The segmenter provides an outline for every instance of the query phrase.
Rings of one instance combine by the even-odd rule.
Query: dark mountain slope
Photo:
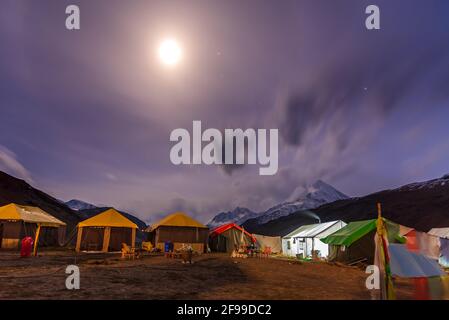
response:
[[[382,203],[383,212],[383,216],[397,223],[423,231],[427,231],[434,227],[449,227],[449,174],[441,178],[419,183],[414,183],[392,190],[387,190],[375,193],[362,197],[336,201],[331,203],[320,206],[312,211],[320,217],[323,222],[335,220],[342,220],[346,222],[376,218],[377,214],[376,203]],[[245,228],[251,232],[269,235],[284,235],[305,223],[303,221],[308,214],[306,211],[299,211],[286,217],[274,220],[262,225],[257,225],[256,221],[249,220],[244,224]]]
[[[13,202],[17,204],[35,206],[39,207],[67,224],[67,232],[70,233],[76,226],[81,219],[79,217],[77,213],[53,197],[31,186],[23,180],[11,176],[1,171],[0,172],[0,206],[2,206]]]

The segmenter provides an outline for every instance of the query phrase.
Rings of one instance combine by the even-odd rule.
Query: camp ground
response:
[[[308,299],[372,299],[374,294],[364,287],[367,275],[364,268],[371,263],[377,265],[382,275],[382,289],[374,292],[377,299],[446,299],[447,273],[440,267],[447,238],[446,230],[435,229],[427,233],[403,226],[383,218],[351,222],[335,221],[301,226],[285,237],[252,234],[237,224],[229,223],[210,230],[209,228],[182,211],[169,214],[146,229],[146,242],[136,242],[137,225],[115,209],[108,209],[80,222],[72,233],[74,237],[64,242],[66,224],[37,207],[10,204],[0,208],[1,247],[0,252],[0,279],[6,278],[0,289],[0,298],[46,297],[51,298],[113,298],[117,296],[127,299]],[[84,276],[83,291],[75,296],[64,287],[64,282],[58,272],[66,267],[68,263],[75,262]],[[21,241],[26,235],[41,246],[35,257],[21,258],[17,251],[23,246]],[[184,258],[186,252],[195,253],[187,265]],[[45,275],[46,282],[39,281]],[[15,290],[20,287],[28,290]]]
[[[330,222],[308,225],[302,226],[286,236],[282,238],[283,248],[284,254],[288,256],[296,256],[300,258],[308,258],[313,256],[316,258],[327,258],[329,251],[328,245],[320,240],[342,228],[347,224],[344,222],[339,220]]]
[[[243,229],[243,228],[234,223],[229,223],[218,227],[211,231],[209,237],[209,246],[212,251],[219,252],[227,252],[229,253],[235,250],[237,250],[243,246],[248,246],[251,244],[256,242],[256,238],[251,234]]]
[[[114,209],[109,209],[79,223],[77,227],[78,229],[76,244],[76,251],[78,252],[83,250],[88,251],[100,251],[105,252],[122,250],[122,244],[124,243],[132,247],[135,247],[135,242],[137,225],[125,217]]]
[[[39,245],[62,245],[65,237],[65,223],[52,216],[41,209],[36,207],[19,205],[12,203],[0,208],[0,249],[8,249],[19,250],[21,244],[20,241],[26,237],[32,237],[34,242],[34,254]]]
[[[208,227],[197,221],[183,212],[176,212],[169,215],[147,228],[147,232],[149,233],[149,239],[154,245],[158,249],[162,251],[166,250],[165,245],[168,243],[174,244],[172,250],[177,250],[187,245],[191,247],[194,251],[202,253],[206,251],[208,235],[209,231]]]
[[[329,245],[329,251],[328,260],[348,263],[363,262],[370,264],[374,263],[374,250],[375,248],[373,239],[376,232],[377,224],[376,218],[371,220],[367,220],[351,222],[339,230],[321,239],[322,242]],[[405,242],[405,239],[402,238],[399,233],[400,228],[399,224],[394,223],[384,218],[384,220],[388,230],[388,240],[391,242]]]

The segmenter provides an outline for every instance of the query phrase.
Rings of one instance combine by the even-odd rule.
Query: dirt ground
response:
[[[314,299],[370,299],[370,293],[365,287],[366,274],[360,269],[319,262],[300,262],[271,258],[232,259],[226,254],[205,254],[195,257],[192,265],[184,264],[179,260],[166,258],[160,255],[148,255],[135,260],[122,260],[119,254],[76,254],[70,251],[42,252],[39,257],[25,258],[21,259],[17,253],[0,252],[0,299],[189,299]],[[65,269],[68,264],[75,264],[80,267],[81,283],[81,290],[67,290],[65,286],[66,275]],[[409,289],[405,283],[400,290],[399,298],[410,298]]]

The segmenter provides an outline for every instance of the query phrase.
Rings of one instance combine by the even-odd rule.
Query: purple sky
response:
[[[449,1],[316,1],[154,1],[38,1],[2,0],[0,14],[0,100],[2,124],[0,128],[0,169],[19,177],[63,200],[77,198],[96,204],[106,204],[134,213],[148,222],[175,210],[184,210],[204,222],[220,211],[246,206],[253,210],[262,210],[287,199],[304,185],[321,178],[348,195],[357,196],[415,181],[438,177],[449,172]],[[259,176],[257,166],[246,166],[226,172],[218,166],[173,166],[169,159],[169,133],[176,128],[191,128],[193,120],[202,120],[204,128],[279,128],[280,139],[279,170],[276,176]],[[185,58],[176,70],[164,70],[155,55],[157,44],[168,35],[176,37],[184,48]],[[364,26],[366,5],[374,3],[381,8],[381,31],[367,31]],[[78,3],[81,10],[81,31],[65,30],[65,6]]]

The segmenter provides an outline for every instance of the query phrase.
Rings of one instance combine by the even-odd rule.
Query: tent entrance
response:
[[[101,251],[105,252],[112,251],[120,251],[122,247],[122,243],[126,243],[128,245],[133,246],[133,229],[129,228],[121,227],[83,227],[78,229],[81,231],[81,235],[79,243],[79,250],[86,251]]]
[[[212,251],[219,252],[227,252],[228,244],[227,238],[224,236],[220,234],[215,237],[210,238],[209,241],[209,246]]]
[[[233,250],[237,250],[242,246],[247,246],[251,244],[251,240],[245,233],[242,238],[242,231],[232,228],[222,233],[222,235],[226,237],[227,239],[226,247],[228,252],[232,252]]]
[[[100,227],[85,227],[83,231],[81,245],[81,250],[86,251],[101,251],[102,249],[104,234],[104,229],[106,228]]]
[[[122,243],[125,243],[130,246],[133,246],[132,241],[132,229],[130,228],[114,227],[112,228],[111,228],[109,244],[109,251],[120,251],[122,247]]]

